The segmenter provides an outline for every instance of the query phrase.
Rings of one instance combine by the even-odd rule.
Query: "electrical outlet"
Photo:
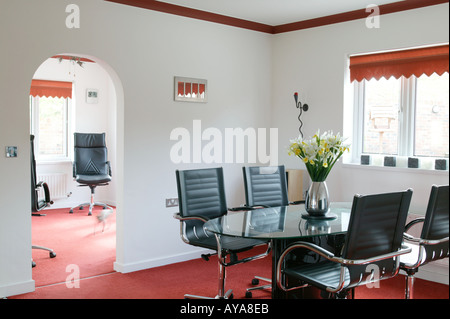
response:
[[[178,198],[170,198],[166,199],[166,207],[177,207],[178,205]]]

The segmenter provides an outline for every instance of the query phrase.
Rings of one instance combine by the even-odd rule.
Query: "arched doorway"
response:
[[[30,132],[38,135],[38,158],[37,163],[38,180],[46,179],[56,185],[49,185],[54,203],[50,208],[53,212],[58,211],[60,219],[56,219],[56,224],[50,225],[50,218],[44,217],[36,223],[44,225],[46,245],[55,250],[59,264],[44,254],[45,264],[41,266],[37,257],[33,254],[37,267],[32,271],[36,286],[60,282],[97,275],[113,271],[113,264],[116,258],[117,226],[117,216],[122,196],[121,181],[121,166],[123,154],[123,148],[120,143],[123,139],[123,126],[120,122],[123,118],[123,90],[121,82],[116,73],[109,64],[99,58],[87,55],[66,53],[52,56],[43,62],[36,71],[33,77],[32,88],[35,81],[70,82],[72,90],[70,97],[53,94],[30,92]],[[98,223],[97,215],[87,216],[87,211],[74,211],[74,215],[69,213],[70,208],[89,200],[89,188],[79,187],[72,177],[73,132],[106,132],[108,159],[111,163],[114,178],[108,186],[100,188],[96,192],[96,199],[116,207],[115,214],[105,223]],[[37,105],[38,111],[45,109],[49,99],[51,105],[56,97],[62,105],[47,107],[53,112],[55,108],[60,108],[59,114],[63,119],[63,124],[58,133],[64,135],[60,140],[66,141],[65,145],[59,145],[56,150],[52,149],[52,142],[45,138],[44,134],[56,135],[54,127],[50,129],[47,121],[44,125],[38,123],[53,115],[49,112],[41,115],[34,109]],[[44,238],[34,234],[34,226],[32,226],[33,245],[42,245],[35,241],[35,237]],[[65,232],[59,228],[57,222],[70,226]],[[79,259],[75,253],[79,248],[84,260]],[[35,273],[40,273],[39,278],[43,274],[46,279],[36,279]],[[80,228],[83,222],[86,229],[82,232]],[[90,253],[82,246],[93,248]],[[62,247],[59,252],[54,246]],[[77,244],[77,234],[81,236]],[[41,147],[44,151],[39,153]]]

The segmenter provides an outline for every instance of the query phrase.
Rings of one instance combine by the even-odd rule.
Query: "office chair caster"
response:
[[[251,281],[252,285],[258,285],[259,283],[259,279],[256,278],[252,279],[252,283]]]
[[[252,292],[250,291],[246,291],[245,296],[245,298],[252,298]]]
[[[56,253],[52,252],[49,252],[49,257],[51,258],[55,258],[56,257]]]

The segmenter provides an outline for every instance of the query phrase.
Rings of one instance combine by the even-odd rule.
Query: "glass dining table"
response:
[[[322,218],[314,218],[308,215],[303,204],[277,207],[265,208],[235,212],[230,212],[226,215],[210,220],[204,224],[204,228],[208,231],[215,234],[219,242],[222,236],[228,236],[244,238],[263,239],[270,241],[272,246],[272,298],[277,299],[288,297],[283,291],[277,287],[276,280],[276,266],[279,258],[285,248],[295,241],[310,241],[318,243],[320,245],[326,245],[326,248],[337,251],[342,247],[344,237],[349,223],[351,211],[351,203],[331,202],[329,212]]]

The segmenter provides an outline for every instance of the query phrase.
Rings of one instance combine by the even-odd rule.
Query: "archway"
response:
[[[117,218],[121,213],[121,204],[123,196],[122,181],[123,145],[123,87],[118,75],[108,63],[96,57],[83,54],[64,53],[55,55],[44,61],[36,71],[33,80],[46,80],[72,83],[72,95],[69,102],[70,106],[66,108],[67,121],[66,132],[68,141],[65,149],[67,159],[41,161],[40,176],[48,176],[61,175],[66,179],[58,193],[51,208],[62,209],[67,209],[67,216],[70,208],[88,199],[87,188],[80,188],[72,178],[72,164],[70,160],[73,152],[73,132],[106,132],[108,152],[108,158],[111,163],[113,174],[113,179],[109,186],[97,190],[96,195],[103,202],[116,207],[115,222],[117,229],[121,230],[122,218]],[[112,271],[114,261],[117,254],[117,231],[114,231],[114,260],[109,263]],[[101,227],[92,227],[92,231],[98,240]],[[75,211],[73,215],[87,217],[86,211]],[[89,92],[96,92],[97,99],[89,100]],[[96,222],[95,214],[91,217],[92,223]],[[65,269],[66,275],[70,275],[70,269]],[[61,252],[56,251],[57,257],[61,257]],[[30,119],[34,118],[31,112]],[[76,276],[76,271],[72,273]]]

